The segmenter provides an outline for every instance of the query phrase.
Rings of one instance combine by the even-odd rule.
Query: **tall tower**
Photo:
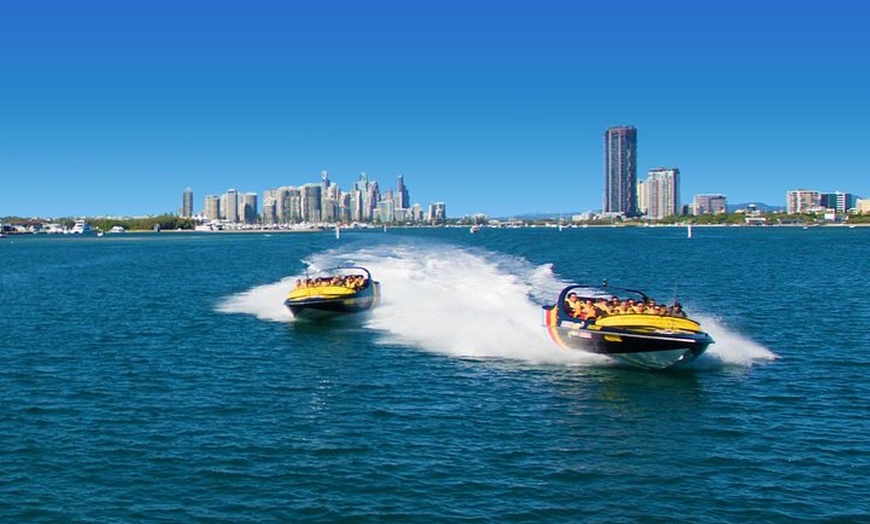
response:
[[[240,215],[240,221],[246,224],[256,224],[258,217],[258,202],[256,193],[249,192],[242,195],[242,203]]]
[[[678,168],[657,168],[649,171],[649,177],[646,183],[646,214],[649,219],[660,219],[679,214],[680,203],[679,184],[680,172]]]
[[[183,199],[182,204],[181,217],[188,218],[193,217],[193,193],[192,189],[188,187],[183,193]]]
[[[400,209],[406,209],[410,207],[410,199],[408,190],[404,183],[404,179],[402,174],[398,174],[397,193],[397,207]]]
[[[224,202],[222,208],[224,211],[224,218],[231,223],[239,223],[238,191],[234,189],[228,189],[224,195]]]
[[[637,216],[637,136],[636,129],[631,126],[615,126],[607,129],[604,135],[604,192],[603,213],[621,213],[628,217]]]
[[[204,210],[205,214],[208,219],[215,221],[221,219],[221,212],[220,203],[221,197],[217,195],[208,195],[205,197]]]

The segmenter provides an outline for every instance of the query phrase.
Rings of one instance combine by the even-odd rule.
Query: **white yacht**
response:
[[[70,231],[71,234],[88,234],[92,232],[91,226],[83,219],[80,219],[75,221],[74,225]]]

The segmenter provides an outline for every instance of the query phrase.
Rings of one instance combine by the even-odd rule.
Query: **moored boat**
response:
[[[545,326],[549,336],[559,347],[605,355],[616,360],[647,368],[660,369],[684,365],[696,359],[714,342],[711,336],[702,329],[699,322],[687,317],[677,301],[669,307],[658,305],[644,293],[636,290],[608,287],[605,282],[604,286],[571,285],[563,289],[555,304],[545,306]]]
[[[68,231],[72,234],[82,234],[84,235],[92,233],[93,231],[92,227],[83,219],[79,219],[75,221],[73,228]]]
[[[333,269],[325,273],[309,278],[297,280],[296,284],[284,302],[295,318],[307,320],[322,320],[354,313],[358,313],[370,310],[378,305],[380,298],[380,283],[373,279],[368,269],[352,266]]]

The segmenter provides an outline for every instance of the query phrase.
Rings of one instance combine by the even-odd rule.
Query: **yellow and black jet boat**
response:
[[[647,368],[660,369],[682,366],[696,359],[714,342],[711,336],[702,329],[699,322],[687,317],[678,302],[666,307],[658,304],[641,291],[609,287],[606,283],[602,286],[572,285],[562,290],[556,303],[545,306],[545,327],[550,338],[560,347],[605,355],[616,360]]]
[[[378,305],[380,298],[380,283],[373,280],[370,271],[361,267],[340,267],[312,277],[297,280],[296,284],[284,302],[295,318],[307,320],[321,320],[370,310]]]

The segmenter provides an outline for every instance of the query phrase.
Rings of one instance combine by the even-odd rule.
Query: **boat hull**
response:
[[[307,296],[293,297],[286,299],[284,303],[294,317],[302,320],[319,321],[367,311],[371,310],[378,305],[380,298],[380,282],[372,282],[366,287],[354,293],[336,292],[328,288],[321,290],[315,290]]]
[[[597,324],[563,316],[553,307],[546,310],[546,327],[549,337],[561,348],[605,355],[619,361],[647,368],[658,369],[685,365],[704,353],[713,340],[708,334],[698,329],[692,331],[691,326],[698,326],[696,322],[686,319],[677,319],[647,315],[630,315],[611,317],[616,325]]]

